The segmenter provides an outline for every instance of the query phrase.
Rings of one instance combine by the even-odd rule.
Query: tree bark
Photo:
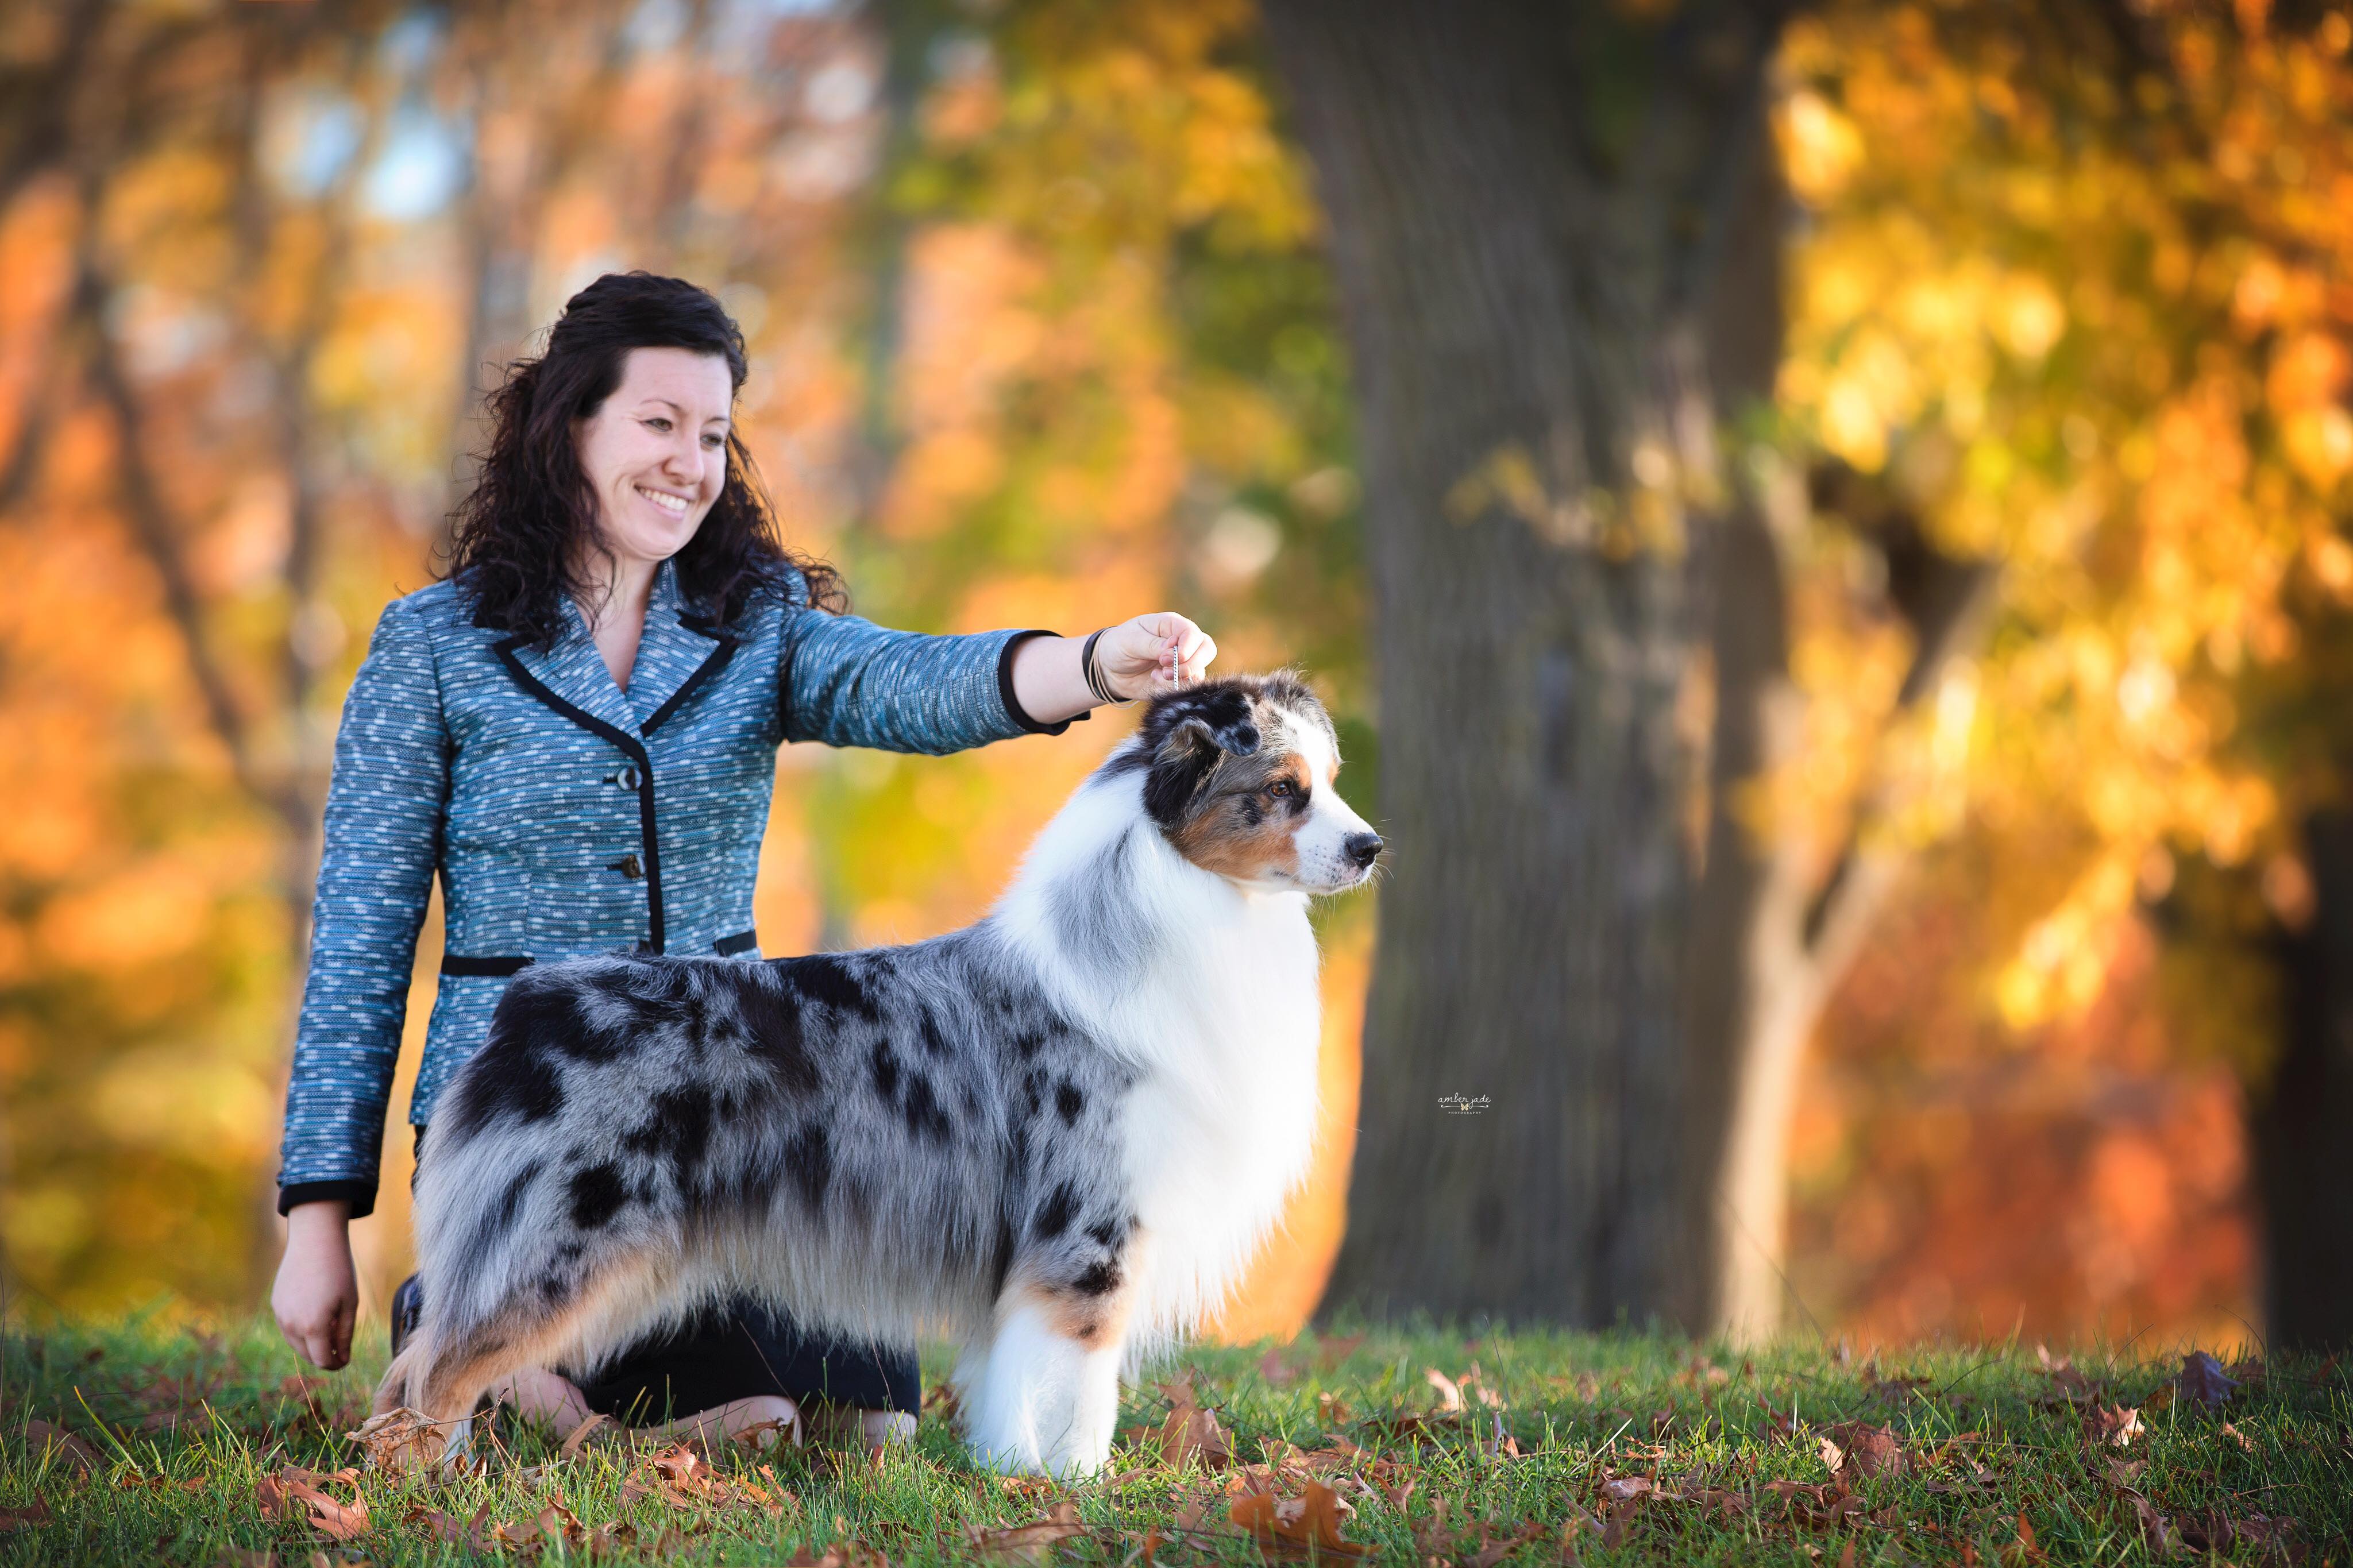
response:
[[[2353,813],[2317,813],[2306,826],[2306,850],[2315,892],[2313,917],[2302,931],[2284,936],[2278,944],[2284,984],[2282,1051],[2267,1081],[2251,1089],[2251,1140],[2263,1208],[2265,1307],[2269,1339],[2274,1348],[2340,1351],[2353,1345],[2353,1184],[2346,1179],[2346,1137],[2353,1123]]]
[[[1672,1314],[1689,1298],[1679,1172],[1686,1094],[1681,986],[1693,856],[1687,828],[1703,750],[1678,717],[1698,644],[1725,489],[1715,448],[1707,320],[1727,243],[1763,159],[1763,67],[1778,26],[1770,7],[1694,0],[1662,19],[1495,0],[1437,6],[1408,0],[1271,0],[1268,28],[1325,206],[1359,390],[1382,729],[1382,827],[1394,845],[1366,1029],[1364,1119],[1334,1302],[1599,1325]],[[1482,1114],[1450,1114],[1448,1095],[1491,1102]]]

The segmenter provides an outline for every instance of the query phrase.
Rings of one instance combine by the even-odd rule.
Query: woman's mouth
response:
[[[637,491],[673,518],[683,518],[691,509],[691,502],[685,498],[664,491],[650,489],[642,486],[636,486]]]

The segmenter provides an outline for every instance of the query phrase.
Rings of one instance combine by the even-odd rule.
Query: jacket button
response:
[[[626,765],[617,774],[607,775],[605,782],[616,784],[625,791],[635,792],[639,788],[640,777],[638,770],[633,765]]]
[[[642,861],[638,854],[631,853],[610,864],[607,868],[618,872],[628,879],[639,879],[644,874]]]

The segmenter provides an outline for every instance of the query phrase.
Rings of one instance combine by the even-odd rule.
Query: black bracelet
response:
[[[1100,705],[1123,705],[1123,700],[1109,691],[1103,679],[1100,677],[1094,657],[1096,643],[1109,627],[1097,629],[1085,639],[1082,651],[1082,677]]]

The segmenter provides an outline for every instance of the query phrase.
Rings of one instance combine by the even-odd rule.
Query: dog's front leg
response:
[[[981,1461],[999,1469],[1069,1477],[1092,1474],[1107,1461],[1117,1415],[1118,1374],[1123,1347],[1105,1315],[1077,1307],[1059,1292],[1017,1289],[1000,1305],[997,1331],[983,1365],[976,1369],[976,1399],[966,1418],[970,1443]]]

